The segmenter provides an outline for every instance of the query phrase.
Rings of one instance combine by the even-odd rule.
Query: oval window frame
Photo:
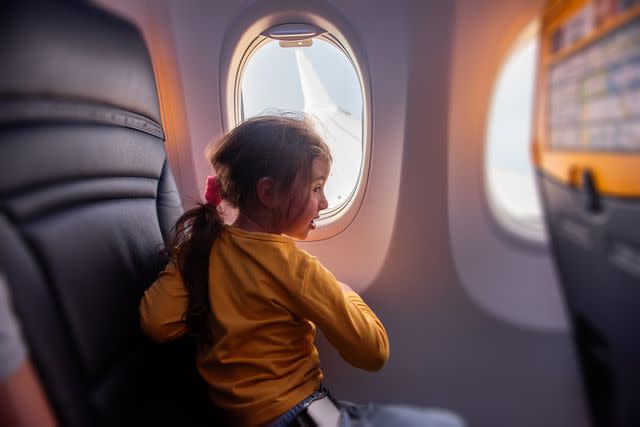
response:
[[[348,33],[348,38],[333,22],[308,11],[304,11],[301,18],[300,12],[288,12],[292,16],[279,16],[278,12],[271,11],[258,19],[254,18],[251,24],[243,27],[239,21],[235,23],[237,31],[229,33],[224,41],[220,64],[221,70],[220,92],[222,105],[221,112],[223,126],[227,131],[238,123],[242,117],[242,107],[240,98],[242,78],[246,64],[260,47],[272,40],[264,34],[275,27],[296,26],[315,27],[321,31],[316,37],[320,37],[340,50],[348,59],[354,68],[359,81],[362,95],[362,159],[359,177],[354,188],[345,202],[330,211],[323,212],[318,223],[318,227],[310,233],[306,241],[322,241],[336,236],[349,227],[357,215],[364,199],[367,187],[371,155],[372,127],[371,88],[366,58],[357,37],[354,33]],[[348,28],[345,24],[340,28]]]

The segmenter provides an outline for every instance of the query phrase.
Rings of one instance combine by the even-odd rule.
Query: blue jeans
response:
[[[398,427],[465,427],[466,423],[461,417],[454,413],[443,409],[428,408],[424,408],[408,405],[378,404],[356,404],[345,401],[339,401],[339,405],[341,414],[340,427],[385,427],[389,426]]]
[[[325,395],[325,391],[321,388],[320,390],[314,392],[306,398],[293,407],[270,424],[269,427],[286,427],[290,425],[296,418],[299,413],[310,403],[314,400]]]
[[[338,406],[341,412],[340,421],[340,427],[385,427],[389,426],[400,427],[465,427],[466,423],[461,417],[454,413],[443,409],[427,408],[405,405],[355,404],[347,401],[338,401]],[[312,401],[329,393],[322,385],[320,389],[313,393],[292,408],[273,422],[269,427],[287,427],[298,424],[293,423],[301,411]]]

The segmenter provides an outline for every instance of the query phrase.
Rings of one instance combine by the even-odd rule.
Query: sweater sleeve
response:
[[[347,362],[362,369],[373,371],[381,369],[389,357],[389,347],[387,334],[381,322],[373,312],[355,292],[344,292],[335,277],[319,263],[316,259],[312,258],[306,270],[300,294],[300,307],[303,315],[319,327],[325,336]]]
[[[141,327],[144,333],[156,342],[164,342],[176,339],[185,334],[187,329],[183,316],[187,309],[188,295],[174,261],[170,261],[165,269],[158,278],[145,293],[140,303],[139,308]]]

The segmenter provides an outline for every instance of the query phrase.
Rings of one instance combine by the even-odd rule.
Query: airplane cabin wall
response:
[[[453,255],[461,283],[473,300],[493,315],[524,327],[560,332],[567,331],[566,313],[547,243],[528,241],[501,226],[494,216],[486,193],[484,152],[490,105],[497,77],[519,35],[530,23],[538,18],[546,0],[515,0],[506,2],[459,1],[457,9],[453,54],[449,136],[448,176],[449,196],[449,225]]]
[[[327,384],[338,398],[362,402],[410,403],[447,408],[460,413],[473,426],[587,426],[587,422],[580,382],[570,336],[562,326],[562,305],[550,272],[531,273],[532,264],[523,263],[531,287],[539,279],[544,290],[535,302],[541,311],[550,310],[557,316],[554,329],[509,318],[517,306],[504,310],[505,315],[497,315],[478,303],[478,297],[469,293],[468,286],[484,286],[482,279],[472,283],[460,274],[451,240],[452,208],[484,209],[470,202],[477,187],[453,194],[449,191],[452,175],[483,163],[484,124],[494,77],[484,75],[471,82],[474,74],[455,69],[460,66],[471,67],[475,63],[464,60],[467,53],[480,62],[478,72],[498,72],[511,37],[516,38],[515,22],[527,23],[534,10],[527,0],[500,0],[415,1],[357,0],[326,2],[319,0],[311,2],[320,11],[325,3],[329,15],[339,12],[359,36],[369,68],[373,106],[373,151],[368,188],[361,214],[341,236],[305,246],[324,261],[338,277],[352,283],[381,318],[390,336],[391,359],[380,373],[371,374],[349,367],[320,336],[320,351]],[[201,154],[210,138],[223,132],[223,103],[220,99],[220,58],[228,26],[246,8],[255,7],[254,1],[206,1],[98,0],[101,4],[130,17],[141,26],[147,39],[162,34],[175,45],[165,62],[172,65],[181,92],[178,101],[184,103],[184,126],[179,150],[194,160],[177,162],[182,191],[199,198],[198,184],[210,172]],[[384,233],[388,243],[378,264],[366,265],[368,248],[362,244],[364,233]],[[377,224],[376,216],[386,213],[368,205],[379,200],[368,195],[374,193],[390,204],[398,203],[389,226]],[[490,28],[505,28],[504,44],[496,49]],[[487,237],[470,229],[468,239],[479,239],[478,249]],[[508,298],[493,304],[526,304],[522,299]],[[451,145],[463,143],[475,149],[450,151]],[[466,156],[463,162],[452,164],[451,152]],[[502,250],[525,251],[521,246],[505,243]],[[473,92],[467,109],[463,88]],[[389,180],[393,185],[371,185]],[[380,153],[389,153],[388,165]],[[523,272],[513,272],[514,281]],[[469,123],[463,132],[456,129]],[[485,9],[492,13],[473,13]]]

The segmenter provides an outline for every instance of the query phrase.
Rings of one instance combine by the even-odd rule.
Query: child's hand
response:
[[[346,291],[354,292],[352,288],[346,284],[340,281],[338,281],[338,283],[343,290],[343,291],[347,292]]]

